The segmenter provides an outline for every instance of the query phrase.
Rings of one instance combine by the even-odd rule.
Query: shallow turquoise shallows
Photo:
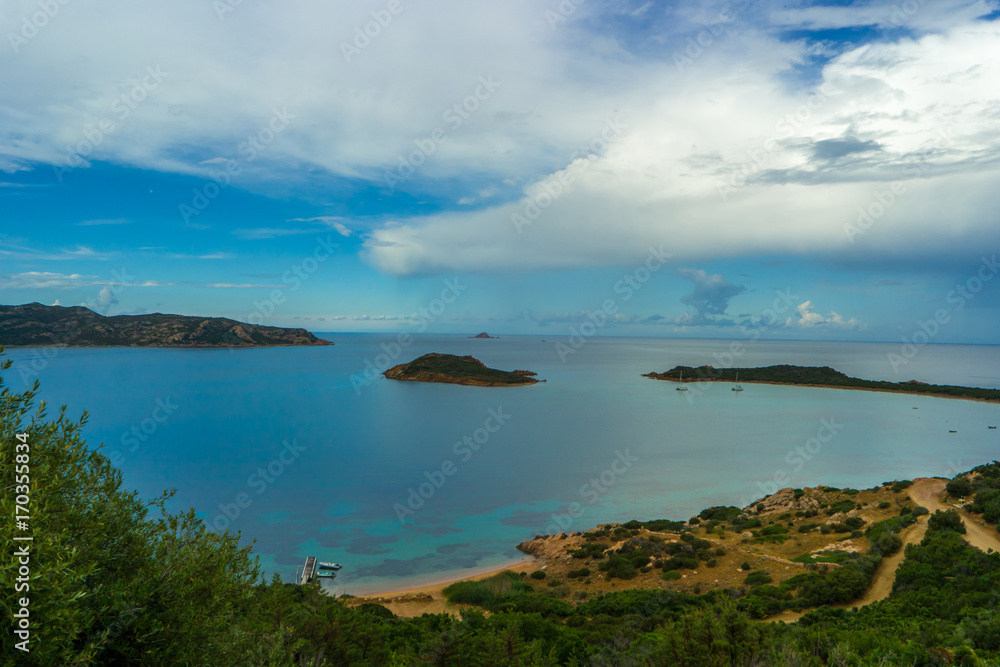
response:
[[[7,350],[16,365],[6,375],[12,389],[39,378],[46,401],[93,414],[84,434],[122,468],[127,486],[148,497],[176,487],[175,510],[193,506],[210,526],[240,531],[267,569],[291,580],[307,554],[344,564],[330,592],[364,593],[444,579],[518,558],[515,545],[538,534],[582,530],[606,521],[661,518],[685,519],[708,505],[748,503],[778,488],[822,484],[860,488],[915,476],[950,475],[1000,456],[1000,404],[875,392],[743,384],[745,392],[731,392],[731,384],[689,385],[688,393],[640,375],[682,364],[727,366],[729,341],[658,339],[594,338],[561,357],[555,345],[567,338],[515,336],[479,341],[460,336],[417,336],[409,347],[396,348],[396,335],[328,334],[336,346],[234,350],[101,349]],[[827,365],[856,377],[1000,388],[1000,346],[928,346],[894,369],[887,355],[900,352],[900,344],[771,342],[748,343],[734,366]],[[532,370],[548,382],[526,387],[486,388],[388,381],[371,372],[433,351],[473,355],[493,368]]]

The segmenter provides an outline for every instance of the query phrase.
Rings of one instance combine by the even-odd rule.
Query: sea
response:
[[[1000,388],[1000,346],[927,345],[904,349],[903,343],[865,343],[544,336],[506,336],[474,340],[464,335],[327,334],[335,346],[238,349],[66,348],[8,348],[6,354],[15,364],[4,376],[16,391],[39,379],[42,398],[54,406],[66,405],[70,415],[91,414],[83,436],[122,469],[125,486],[148,498],[176,488],[169,506],[174,512],[193,508],[212,530],[239,532],[242,543],[251,544],[264,572],[293,582],[307,555],[343,565],[336,579],[322,583],[332,595],[382,592],[462,577],[524,558],[515,546],[538,535],[587,530],[605,522],[688,518],[710,505],[746,505],[779,488],[823,485],[858,488],[920,476],[951,476],[1000,456],[1000,404],[855,390],[748,384],[738,393],[727,383],[689,383],[685,393],[674,383],[642,378],[643,373],[707,364],[722,368],[786,364],[828,366],[859,378]],[[545,382],[530,386],[492,388],[390,381],[378,372],[430,352],[472,355],[492,368],[532,370]]]

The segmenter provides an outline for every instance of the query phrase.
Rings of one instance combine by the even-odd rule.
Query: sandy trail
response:
[[[897,569],[904,559],[906,545],[918,543],[923,539],[927,529],[927,515],[919,518],[918,523],[909,527],[900,534],[904,546],[896,554],[884,560],[874,575],[871,587],[860,599],[840,605],[830,605],[835,608],[851,608],[865,606],[886,598],[891,593]],[[919,478],[907,490],[907,494],[913,502],[928,509],[932,513],[939,510],[957,509],[940,501],[948,480],[929,478]],[[984,551],[1000,551],[1000,533],[975,521],[964,512],[959,511],[967,531],[964,537],[969,544]],[[768,619],[774,621],[795,622],[805,613],[788,611]]]
[[[938,510],[944,511],[957,508],[941,502],[939,498],[944,491],[947,481],[939,479],[917,479],[908,490],[910,498],[916,503],[925,507],[932,513]],[[983,551],[1000,551],[1000,533],[991,527],[983,525],[963,511],[959,510],[963,522],[966,528],[966,533],[963,537],[971,545]]]
[[[899,551],[889,557],[884,559],[874,574],[871,586],[861,598],[850,602],[836,605],[827,605],[833,608],[841,608],[848,609],[865,606],[886,598],[890,595],[896,576],[896,571],[905,558],[905,549],[907,545],[918,543],[923,539],[927,529],[927,519],[926,516],[919,518],[916,524],[909,526],[900,533],[900,537],[903,543]],[[787,611],[767,619],[771,621],[779,621],[788,623],[795,622],[805,614],[808,610],[803,612]]]

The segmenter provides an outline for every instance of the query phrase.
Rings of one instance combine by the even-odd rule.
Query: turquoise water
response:
[[[290,579],[307,554],[342,563],[345,568],[330,589],[358,593],[420,583],[518,558],[514,545],[537,534],[586,529],[604,521],[688,517],[708,505],[748,503],[778,487],[816,485],[869,487],[889,479],[952,474],[1000,456],[1000,412],[1000,405],[882,393],[745,384],[744,393],[730,392],[728,384],[692,385],[687,393],[640,375],[678,365],[725,364],[729,341],[658,339],[593,338],[562,361],[555,346],[566,338],[504,337],[498,340],[472,340],[459,336],[419,336],[397,351],[395,335],[329,334],[336,346],[236,350],[60,349],[46,357],[37,348],[8,349],[15,364],[7,382],[16,389],[37,377],[45,399],[92,415],[84,434],[120,465],[127,485],[150,497],[176,487],[175,509],[194,507],[211,526],[241,531],[268,570]],[[1000,387],[1000,346],[927,346],[897,372],[886,357],[898,344],[767,342],[748,343],[736,366],[781,364],[828,365],[856,377]],[[382,368],[432,351],[474,355],[492,367],[532,369],[548,382],[528,387],[483,388],[387,381],[364,373],[367,362]]]

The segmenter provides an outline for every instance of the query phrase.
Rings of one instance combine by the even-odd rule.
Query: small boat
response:
[[[687,391],[688,389],[683,383],[683,374],[684,373],[680,372],[680,377],[679,381],[681,384],[675,389],[678,391]]]
[[[343,568],[340,564],[327,562],[318,562],[317,565],[319,569],[332,570],[339,570]]]
[[[996,430],[998,428],[995,426],[988,426],[988,429],[992,430]]]
[[[732,390],[730,391],[743,391],[743,389],[740,384],[739,386],[738,379],[738,372],[737,370],[736,379],[736,385],[730,389]]]
[[[328,578],[332,579],[336,577],[336,573],[332,571],[317,571],[316,576],[320,578]]]
[[[949,433],[957,433],[957,430],[949,430]]]

